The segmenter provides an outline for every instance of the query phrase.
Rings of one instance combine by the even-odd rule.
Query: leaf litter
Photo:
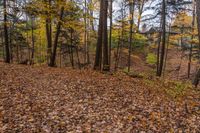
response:
[[[200,98],[199,93],[192,93],[178,100],[174,100],[166,96],[165,92],[158,91],[160,86],[148,86],[143,79],[131,78],[124,74],[118,73],[113,75],[103,74],[90,70],[75,70],[67,68],[63,69],[43,67],[34,67],[19,65],[0,63],[0,132],[13,132],[32,133],[30,132],[61,133],[69,132],[74,133],[96,133],[100,132],[119,133],[146,132],[150,133],[157,132],[200,132]]]

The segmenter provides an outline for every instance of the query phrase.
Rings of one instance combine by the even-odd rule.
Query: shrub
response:
[[[147,57],[146,58],[146,62],[151,65],[155,65],[157,61],[156,55],[152,53],[148,53]]]

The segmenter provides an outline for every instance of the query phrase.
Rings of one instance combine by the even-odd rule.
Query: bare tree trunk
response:
[[[111,68],[111,58],[112,54],[111,56],[112,52],[112,46],[111,48],[112,44],[112,26],[113,22],[112,24],[113,19],[112,21],[113,17],[112,15],[113,9],[113,0],[110,0],[110,8],[109,6],[110,14],[110,27],[109,40],[109,63]]]
[[[57,26],[56,30],[57,29],[54,42],[53,51],[51,55],[51,58],[49,66],[52,67],[53,67],[57,64],[55,64],[56,58],[56,54],[58,42],[58,38],[60,33],[61,27],[61,22],[63,18],[64,11],[64,7],[61,7],[60,18],[59,22],[58,22]]]
[[[194,30],[195,23],[195,19],[196,13],[195,15],[196,9],[195,8],[196,4],[195,6],[195,0],[193,0],[193,11],[192,24],[192,34],[191,38],[192,42],[191,42],[189,54],[188,67],[188,78],[190,78],[191,66],[192,56],[193,44],[194,34],[193,36],[194,32],[193,34]]]
[[[109,70],[108,53],[108,45],[107,28],[107,15],[108,5],[108,1],[106,0],[101,0],[100,9],[99,27],[98,32],[98,39],[97,43],[96,52],[94,68],[96,70],[101,70],[102,62],[102,54],[103,56],[103,70],[105,71]],[[102,50],[103,48],[103,52]]]
[[[88,33],[87,29],[88,31],[87,20],[87,13],[88,13],[87,9],[88,11],[87,7],[88,9],[87,4],[87,0],[85,0],[84,3],[85,4],[84,7],[85,5],[84,9],[85,7],[84,14],[85,14],[84,19],[84,27],[85,25],[84,30],[84,46],[85,46],[84,50],[85,48],[84,52],[85,50],[84,57],[84,62],[87,63],[88,63],[88,55],[87,57],[88,51],[88,36],[87,31]]]
[[[5,61],[5,54],[4,41],[4,33],[5,32],[1,31],[1,40],[2,46],[3,58]]]
[[[129,41],[129,48],[128,63],[128,72],[130,72],[131,60],[132,46],[132,42],[133,30],[134,16],[134,9],[135,5],[134,1],[132,1],[128,4],[130,4],[129,7],[130,5],[129,9],[130,7],[130,16],[131,14],[130,22],[130,26]]]
[[[70,29],[70,52],[71,60],[72,68],[74,68],[74,63],[73,50],[73,29]]]
[[[117,70],[119,61],[119,57],[120,45],[121,42],[120,33],[119,34],[118,41],[117,52],[115,56],[115,72]]]
[[[7,21],[8,23],[7,18],[7,0],[5,0],[3,1],[4,13],[4,36],[5,40],[4,38],[5,45],[5,49],[6,55],[5,61],[6,63],[10,63],[10,57],[9,42],[8,30]]]
[[[165,29],[166,21],[166,5],[165,0],[163,0],[162,5],[162,41],[161,50],[160,61],[158,74],[159,78],[162,74],[163,68],[163,66],[165,54],[165,50],[166,40],[166,35],[165,37],[166,33],[166,27]]]
[[[93,10],[94,9],[89,9],[90,16],[92,17],[90,20],[90,23],[92,31],[95,32],[94,22],[93,18],[94,19],[93,16],[94,17],[93,13],[94,15]],[[89,0],[90,6],[92,7],[94,5],[93,0]]]
[[[103,29],[103,71],[109,71],[110,69],[109,61],[109,57],[108,53],[109,55],[108,48],[108,38],[107,27],[107,23],[108,9],[108,0],[105,0],[104,5],[104,15],[103,22],[104,20]]]
[[[103,34],[102,32],[103,28],[102,30],[103,24],[103,5],[104,7],[103,2],[105,0],[101,0],[100,7],[100,16],[99,21],[98,34],[98,38],[96,48],[96,53],[94,67],[95,70],[101,70],[101,66],[102,54],[102,44]]]
[[[171,22],[169,26],[169,31],[167,41],[167,45],[165,58],[163,72],[163,77],[164,77],[167,63],[168,53],[170,42],[170,38],[171,26]]]
[[[32,16],[31,21],[31,31],[32,43],[32,47],[31,60],[31,65],[35,64],[34,63],[34,59],[35,45],[34,32],[34,23],[33,25],[34,21]]]
[[[49,11],[47,13],[46,24],[46,30],[47,44],[47,62],[49,65],[50,61],[50,58],[52,50],[52,28],[51,15]],[[49,10],[50,10],[51,6],[51,0],[48,1]]]
[[[196,3],[196,7],[197,21],[198,30],[199,44],[199,54],[200,52],[200,0],[197,0]],[[197,87],[199,83],[200,73],[200,68],[198,63],[198,66],[196,74],[193,81],[193,85],[195,85]],[[200,61],[198,62],[199,64],[200,62]],[[198,58],[200,58],[199,56]]]
[[[160,48],[161,44],[162,34],[161,35],[162,31],[161,33],[162,23],[162,18],[161,16],[160,23],[160,30],[158,35],[157,46],[158,44],[157,51],[157,57],[156,68],[157,66],[156,76],[159,76],[159,71],[160,67],[159,69],[160,61]]]

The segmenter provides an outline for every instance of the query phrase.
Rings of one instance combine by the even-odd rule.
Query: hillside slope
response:
[[[200,99],[199,94],[192,93],[192,92],[179,99],[172,99],[160,89],[163,85],[159,82],[143,79],[131,78],[122,73],[116,73],[112,75],[98,73],[91,70],[81,70],[65,69],[41,67],[34,67],[19,65],[11,65],[0,63],[0,132],[50,132],[96,132],[123,133],[146,131],[157,132],[176,131],[200,132]]]

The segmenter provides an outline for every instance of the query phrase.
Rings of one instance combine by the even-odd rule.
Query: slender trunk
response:
[[[200,54],[200,0],[197,0],[196,3],[196,7],[197,21],[198,31],[199,45],[199,51],[198,51]],[[199,62],[196,74],[193,81],[193,86],[194,84],[197,88],[199,82],[200,74],[200,67],[199,66],[200,62],[199,60],[198,64]],[[198,58],[200,58],[199,56]]]
[[[72,68],[74,68],[74,63],[73,50],[73,29],[69,30],[71,31],[70,36],[70,48],[71,60]]]
[[[32,16],[31,21],[31,29],[32,43],[32,47],[31,60],[31,64],[34,64],[34,59],[35,45],[34,32],[34,23],[33,25],[34,21]]]
[[[87,54],[88,48],[88,44],[87,35],[88,37],[87,31],[88,33],[87,28],[87,12],[88,14],[87,9],[87,0],[83,1],[85,2],[85,8],[84,15],[85,13],[84,20],[84,26],[85,24],[84,33],[84,44],[85,48],[83,49],[85,49],[84,58],[84,62],[87,63],[88,63]]]
[[[117,51],[115,58],[115,72],[117,70],[118,66],[119,59],[119,55],[120,43],[121,43],[120,40],[121,42],[120,34],[119,32],[118,42]]]
[[[5,61],[5,54],[4,41],[4,34],[2,30],[1,33],[1,42],[2,46],[3,58]]]
[[[9,43],[10,57],[10,61],[12,64],[13,60],[13,51],[12,38],[12,28],[11,24],[12,22],[10,20],[9,33]],[[14,25],[13,26],[14,28]],[[14,30],[13,29],[13,31],[14,31]]]
[[[121,29],[121,39],[120,43],[119,52],[118,63],[120,61],[121,57],[122,49],[124,45],[125,35],[124,36],[125,30],[124,26],[125,28],[125,6],[123,2],[122,5],[123,3],[121,11],[122,18]]]
[[[110,0],[109,8],[110,14],[109,13],[110,17],[110,24],[109,37],[109,63],[111,68],[111,57],[112,47],[111,49],[112,45],[112,26],[113,22],[112,24],[113,19],[112,21],[113,17],[112,15],[113,9],[113,0]]]
[[[109,57],[108,53],[109,55],[108,48],[108,38],[107,27],[107,23],[108,9],[108,0],[105,0],[104,5],[104,15],[103,22],[104,20],[103,29],[103,71],[109,71],[110,69],[109,61]]]
[[[162,5],[162,41],[161,50],[160,61],[158,74],[159,78],[162,74],[163,68],[163,66],[165,54],[165,50],[166,40],[166,35],[165,37],[166,33],[166,27],[165,29],[166,21],[166,5],[165,0],[163,0]]]
[[[47,44],[47,62],[49,65],[50,59],[50,58],[52,50],[52,27],[51,16],[50,11],[47,12],[46,25],[46,30]],[[49,8],[48,10],[50,10],[51,6],[51,0],[48,1],[48,7],[49,5],[48,9]]]
[[[4,36],[5,40],[4,38],[5,45],[5,49],[6,55],[5,61],[6,63],[10,63],[10,57],[9,42],[8,30],[7,21],[8,23],[7,18],[7,0],[5,0],[3,1],[4,13]]]
[[[157,51],[157,61],[156,65],[157,67],[156,76],[159,76],[159,72],[160,58],[160,47],[162,36],[161,32],[162,34],[161,30],[162,26],[162,18],[161,16],[160,23],[160,32],[159,30],[158,35],[157,46],[158,44]]]
[[[164,76],[166,67],[168,55],[168,53],[170,42],[170,38],[171,26],[171,22],[169,26],[169,31],[167,41],[167,45],[165,58],[163,72],[163,78]]]
[[[90,17],[91,17],[90,20],[91,28],[93,32],[95,32],[94,21],[92,20],[94,20],[93,16],[94,17],[93,13],[94,15],[93,10],[94,9],[89,9]],[[90,6],[91,7],[93,7],[93,0],[89,0]]]
[[[63,18],[64,11],[64,7],[61,7],[60,17],[59,21],[57,25],[57,28],[55,29],[57,29],[54,42],[53,51],[51,55],[51,58],[49,66],[52,67],[53,67],[57,64],[55,63],[56,59],[56,54],[57,50],[58,40],[61,28],[61,22]]]
[[[193,43],[194,36],[193,33],[194,35],[193,31],[194,33],[195,19],[195,14],[196,16],[195,11],[196,11],[195,8],[195,0],[193,0],[193,12],[192,25],[192,34],[191,39],[192,41],[190,45],[189,57],[188,64],[188,78],[190,78],[191,66],[192,57]]]
[[[133,31],[134,15],[134,9],[135,5],[133,0],[130,4],[130,16],[131,14],[130,22],[130,26],[129,41],[129,48],[128,63],[128,72],[130,72],[131,60],[132,45],[132,41]]]

